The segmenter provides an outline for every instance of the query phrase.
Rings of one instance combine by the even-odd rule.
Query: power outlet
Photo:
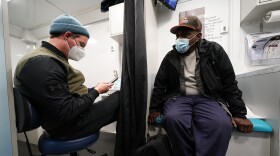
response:
[[[117,70],[114,70],[113,73],[114,73],[114,77],[118,77],[118,75]]]

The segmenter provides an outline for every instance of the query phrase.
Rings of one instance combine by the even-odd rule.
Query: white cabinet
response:
[[[124,14],[124,3],[122,3],[109,7],[109,20],[110,36],[115,40],[121,44],[122,44],[123,40],[123,32]]]
[[[241,25],[251,23],[261,23],[263,20],[263,18],[269,11],[278,10],[280,9],[280,0],[241,0]]]

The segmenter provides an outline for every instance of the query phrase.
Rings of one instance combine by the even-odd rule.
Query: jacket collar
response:
[[[199,41],[198,44],[198,52],[199,54],[206,53],[205,44],[206,44],[206,40],[204,39],[203,39]]]
[[[200,40],[197,47],[198,51],[198,55],[202,58],[207,58],[211,55],[211,51],[209,51],[210,42],[204,39]]]
[[[62,57],[63,58],[65,58],[67,60],[66,56],[58,49],[56,47],[49,43],[45,41],[42,41],[42,43],[41,47],[43,47],[49,50],[55,54]]]

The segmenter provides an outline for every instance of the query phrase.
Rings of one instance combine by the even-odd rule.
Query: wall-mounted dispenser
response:
[[[271,11],[266,14],[263,19],[265,23],[276,22],[280,21],[280,10],[274,10],[276,11]]]

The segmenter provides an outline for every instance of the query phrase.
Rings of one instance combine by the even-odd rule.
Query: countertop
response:
[[[236,75],[236,78],[240,78],[249,77],[253,76],[266,74],[271,73],[279,72],[280,70],[280,65],[276,66],[275,66],[259,70],[253,71],[246,73],[244,73]]]

